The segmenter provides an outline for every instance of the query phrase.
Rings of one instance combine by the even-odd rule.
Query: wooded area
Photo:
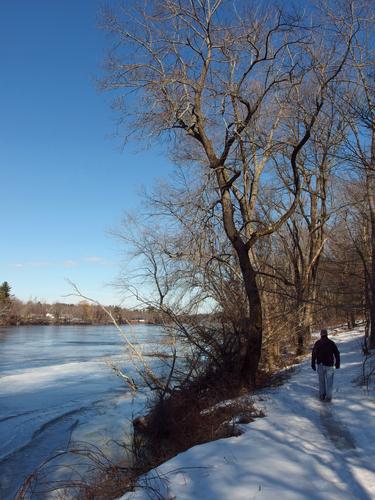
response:
[[[187,340],[193,351],[192,371],[229,373],[242,382],[255,384],[258,369],[276,366],[287,353],[303,354],[309,345],[312,329],[345,321],[352,326],[359,317],[366,320],[369,347],[375,347],[375,200],[374,3],[370,0],[326,0],[280,7],[278,3],[222,0],[157,0],[119,4],[117,9],[103,11],[102,27],[111,34],[113,42],[106,64],[106,75],[101,82],[102,88],[113,93],[122,137],[136,137],[144,144],[163,141],[176,165],[175,177],[162,181],[143,198],[141,211],[125,220],[119,236],[132,245],[137,271],[124,270],[122,284],[143,303],[159,309],[175,322],[177,334]],[[204,319],[196,313],[210,312]],[[155,293],[145,292],[146,283]]]

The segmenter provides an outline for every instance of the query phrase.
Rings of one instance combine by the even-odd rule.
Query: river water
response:
[[[21,326],[17,327],[0,327],[0,498],[6,500],[13,498],[25,478],[43,462],[56,453],[66,449],[70,442],[79,441],[94,444],[116,460],[123,451],[115,442],[123,442],[129,432],[131,418],[142,410],[145,401],[142,395],[134,397],[122,379],[117,377],[109,365],[109,361],[126,370],[131,370],[130,356],[118,331],[112,326]],[[149,355],[162,338],[161,328],[149,325],[137,325],[130,327],[124,327],[127,334],[142,349],[149,349]]]

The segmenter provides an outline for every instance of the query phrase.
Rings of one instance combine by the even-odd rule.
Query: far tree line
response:
[[[107,312],[99,305],[93,304],[83,300],[77,304],[59,303],[61,302],[49,303],[40,301],[36,299],[23,302],[11,294],[11,287],[6,280],[0,286],[0,325],[55,324],[59,325],[70,324],[91,324],[96,325],[113,323],[108,311],[118,324],[135,323],[137,322],[154,324],[159,322],[157,312],[150,307],[144,309],[134,310],[117,306],[110,306],[106,307]]]

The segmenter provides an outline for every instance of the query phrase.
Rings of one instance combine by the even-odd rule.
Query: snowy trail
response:
[[[370,500],[375,498],[375,404],[374,392],[368,394],[354,382],[361,372],[362,359],[360,345],[363,332],[359,329],[333,337],[341,352],[342,368],[335,372],[334,397],[332,404],[318,401],[317,376],[311,369],[309,358],[299,366],[285,384],[279,387],[262,391],[254,397],[256,404],[264,409],[267,416],[243,427],[244,432],[241,436],[196,446],[177,456],[146,476],[144,482],[159,490],[164,498],[211,500],[250,500],[254,499],[271,500],[295,500],[299,499],[320,500]],[[124,495],[123,499],[145,499],[153,496],[148,490],[138,491]]]
[[[355,439],[347,428],[334,414],[331,410],[331,408],[323,408],[320,412],[320,417],[323,428],[324,434],[331,440],[335,447],[341,450],[347,450],[356,449]]]

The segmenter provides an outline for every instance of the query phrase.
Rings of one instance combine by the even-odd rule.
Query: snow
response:
[[[316,373],[311,370],[309,357],[299,365],[286,383],[279,387],[260,391],[253,397],[254,403],[265,411],[266,417],[241,427],[244,432],[241,436],[217,441],[196,446],[178,455],[141,478],[142,487],[123,496],[122,500],[140,500],[158,497],[155,491],[164,498],[211,500],[250,500],[254,499],[271,500],[295,500],[299,499],[320,500],[369,500],[375,497],[375,400],[373,391],[368,392],[356,382],[360,376],[362,365],[361,342],[364,331],[358,329],[332,337],[340,349],[342,361],[340,370],[335,371],[333,403],[320,402],[318,398],[318,382]]]

